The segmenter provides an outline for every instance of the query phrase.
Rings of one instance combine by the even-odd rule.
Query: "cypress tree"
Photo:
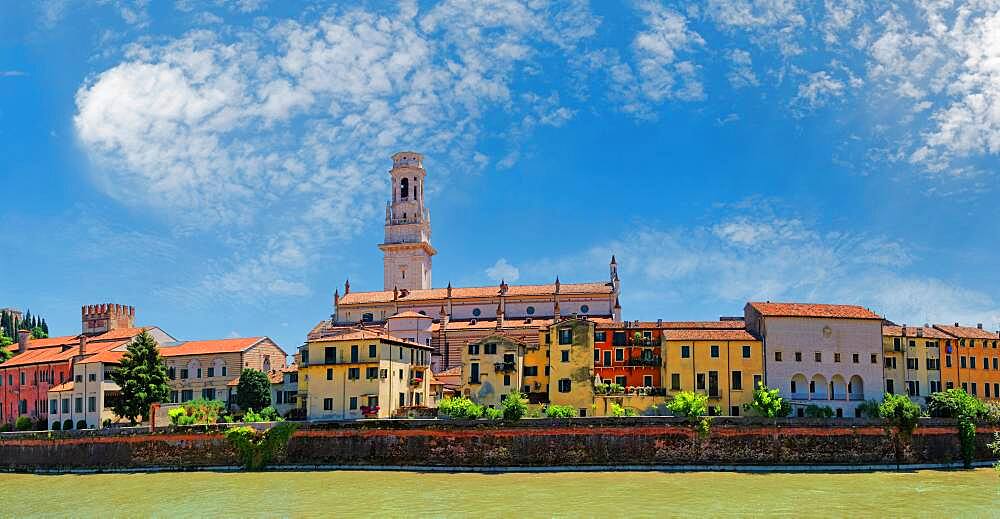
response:
[[[170,389],[166,367],[155,340],[149,333],[144,331],[131,342],[122,358],[119,368],[112,372],[112,379],[121,387],[120,398],[112,409],[116,415],[127,419],[134,424],[140,416],[143,421],[147,420],[151,404],[164,401],[168,398]]]

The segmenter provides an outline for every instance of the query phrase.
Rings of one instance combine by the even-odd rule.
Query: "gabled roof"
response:
[[[761,302],[750,302],[746,304],[753,308],[764,317],[808,317],[854,319],[874,319],[881,320],[882,317],[866,308],[854,305],[795,303]]]
[[[268,374],[269,379],[272,384],[279,384],[283,382],[285,373],[296,372],[298,371],[298,366],[295,364],[291,364],[291,365],[269,371]]]
[[[239,338],[193,341],[184,341],[172,343],[165,343],[160,345],[160,352],[163,357],[170,357],[192,355],[231,353],[238,353],[243,352],[269,338],[266,337],[250,337],[246,338]]]
[[[942,331],[956,338],[969,339],[1000,339],[997,333],[975,327],[937,324],[933,327]]]
[[[907,326],[904,333],[902,326],[890,325],[883,325],[883,336],[896,337],[918,338],[918,337],[934,339],[950,339],[953,337],[945,333],[932,327],[915,327]]]
[[[0,365],[0,369],[14,367],[68,361],[79,354],[79,343],[70,346],[62,347],[49,347],[37,349],[30,349],[26,352],[15,356]],[[90,355],[106,351],[127,344],[129,340],[121,340],[117,341],[87,342],[83,355]]]
[[[351,292],[340,297],[337,305],[353,305],[379,303],[386,303],[394,301],[394,291]],[[591,283],[563,283],[558,286],[560,295],[605,294],[611,294],[613,289],[610,283],[595,282]],[[448,298],[448,288],[433,288],[419,290],[397,291],[395,300],[409,302],[424,300],[442,300]],[[500,289],[498,285],[482,287],[459,287],[451,289],[451,299],[469,299],[494,297],[500,295]],[[554,295],[556,287],[555,283],[540,285],[508,285],[505,297],[534,296]]]
[[[49,388],[48,391],[53,392],[72,391],[74,388],[74,380],[69,381]]]
[[[739,329],[723,330],[697,329],[689,330],[671,329],[663,331],[663,336],[665,340],[686,340],[695,341],[706,340],[729,341],[757,341],[760,340],[745,330]]]
[[[468,341],[467,344],[477,344],[486,342],[492,340],[500,339],[522,346],[526,346],[525,342],[513,336],[499,331],[501,332],[492,333],[480,338],[475,338]]]
[[[434,350],[431,346],[421,344],[396,337],[386,332],[380,328],[358,328],[353,331],[343,333],[336,335],[311,339],[306,342],[354,341],[377,340],[386,342],[429,350]]]
[[[114,341],[133,338],[142,332],[158,328],[151,326],[139,327],[115,329],[101,334],[91,336],[87,336],[87,343],[94,343],[108,341]],[[40,339],[29,339],[28,344],[28,350],[47,348],[70,346],[77,346],[80,340],[81,334],[71,336],[63,336]],[[15,353],[19,352],[19,344],[16,342],[9,347],[9,351]]]
[[[115,364],[119,364],[125,353],[125,349],[119,349],[117,350],[107,350],[85,358],[85,359],[79,362],[80,364],[95,363]]]

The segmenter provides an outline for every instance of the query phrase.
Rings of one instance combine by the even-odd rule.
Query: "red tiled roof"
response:
[[[664,340],[691,340],[689,341],[701,340],[734,341],[758,341],[758,339],[745,330],[738,329],[724,330],[700,329],[686,330],[676,329],[670,329],[663,332]]]
[[[810,317],[856,319],[882,319],[882,317],[864,307],[852,305],[795,303],[749,302],[748,305],[752,307],[763,316],[768,317]]]
[[[380,340],[424,349],[433,350],[431,346],[421,344],[409,341],[393,336],[379,328],[358,328],[353,331],[332,336],[310,339],[307,342],[342,341],[349,341]]]
[[[49,388],[49,392],[73,391],[74,387],[74,383],[72,380]]]
[[[38,364],[68,361],[79,353],[79,343],[62,348],[51,347],[36,349],[29,348],[27,352],[15,356],[0,365],[0,369],[5,368]],[[122,341],[88,342],[85,347],[84,355],[90,355],[106,351],[126,344],[128,340]]]
[[[436,382],[447,387],[448,386],[457,387],[461,385],[462,370],[461,366],[457,366],[433,375]]]
[[[294,364],[286,367],[271,370],[268,374],[269,379],[272,384],[278,384],[283,382],[285,373],[296,372],[298,371],[298,366]]]
[[[187,341],[176,343],[167,343],[160,346],[160,352],[162,356],[167,357],[191,355],[230,353],[237,353],[245,351],[255,345],[268,338],[265,337],[249,337],[247,338],[240,338],[194,341]]]
[[[432,319],[432,318],[424,314],[419,313],[414,311],[405,311],[393,315],[389,317],[389,319],[398,318],[413,318]]]
[[[933,327],[955,337],[965,339],[1000,339],[997,333],[975,327],[967,326],[959,326],[937,324]]]
[[[370,292],[352,292],[340,297],[338,305],[350,305],[393,302],[394,291],[372,291]],[[560,295],[609,294],[613,291],[609,283],[596,283],[560,284]],[[398,301],[411,302],[425,300],[441,300],[447,298],[448,288],[433,288],[420,290],[398,291]],[[452,299],[486,298],[499,296],[500,289],[498,285],[482,287],[461,287],[452,289]],[[508,285],[507,297],[555,295],[555,284],[544,285]]]
[[[119,364],[125,352],[124,350],[107,350],[88,357],[81,361],[80,364],[95,363]]]
[[[932,327],[906,327],[906,332],[904,335],[902,326],[888,325],[883,325],[883,335],[893,337],[919,337],[937,339],[951,339],[951,336]]]
[[[156,327],[140,327],[116,329],[97,335],[87,337],[88,342],[96,342],[113,341],[123,339],[130,339],[138,335],[143,331],[149,330]],[[29,339],[28,344],[28,350],[32,349],[49,348],[61,346],[73,346],[78,344],[80,339],[80,335],[63,336],[40,339]],[[19,352],[19,344],[16,342],[10,346],[10,352]]]

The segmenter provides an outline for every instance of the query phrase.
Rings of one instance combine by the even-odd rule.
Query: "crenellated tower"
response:
[[[430,244],[431,229],[429,212],[424,204],[424,185],[426,173],[422,164],[423,156],[415,152],[398,152],[392,156],[393,165],[390,174],[392,185],[392,199],[386,205],[384,242],[378,246],[384,253],[384,290],[402,289],[413,290],[431,288],[431,258],[437,252]]]

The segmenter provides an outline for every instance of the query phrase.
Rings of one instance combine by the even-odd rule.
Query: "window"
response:
[[[368,346],[368,355],[371,359],[372,358],[376,357],[377,353],[377,346],[374,344],[372,344]]]
[[[570,361],[570,351],[568,350],[562,350],[560,351],[561,357],[561,362],[565,363]]]
[[[589,312],[589,306],[585,304],[580,307],[580,309],[581,313],[585,314]]]
[[[718,358],[719,356],[719,346],[717,345],[711,345],[710,348],[710,354],[712,358]]]
[[[496,354],[497,350],[497,345],[494,343],[489,343],[484,345],[484,354]]]
[[[890,369],[896,369],[897,365],[896,364],[896,358],[894,357],[885,357],[884,362],[885,368]]]
[[[332,411],[333,409],[333,399],[331,398],[324,398],[323,403],[323,410],[326,411]]]
[[[362,322],[373,322],[374,318],[373,314],[371,313],[363,313],[362,318]]]
[[[901,338],[897,337],[893,339],[894,352],[895,351],[900,351],[901,349]]]
[[[976,382],[972,382],[971,385],[972,392],[971,390],[972,397],[973,396],[978,396],[977,388],[977,384]]]
[[[774,354],[774,358],[776,362],[781,362],[782,360],[782,352],[780,351],[775,351]]]
[[[595,364],[600,362],[601,357],[601,353],[599,349],[595,349],[594,352],[594,360]]]
[[[370,379],[369,380],[378,378],[378,368],[376,367],[366,367],[366,379]]]
[[[81,375],[75,375],[75,382],[83,383],[83,376]],[[25,383],[25,375],[22,371],[21,376],[21,384],[24,385]]]
[[[526,366],[523,368],[523,372],[524,376],[537,376],[538,372],[538,367],[536,366]]]
[[[479,345],[477,344],[469,344],[468,347],[468,354],[471,355],[478,355],[479,353]]]
[[[324,363],[329,364],[335,364],[337,361],[337,347],[324,347]]]
[[[470,364],[470,383],[479,384],[480,382],[479,363],[474,362]]]
[[[182,390],[181,395],[181,402],[187,402],[193,400],[193,390]]]
[[[170,392],[170,394],[169,398],[171,403],[178,403],[179,401],[179,395],[178,391],[175,390]]]
[[[834,353],[834,362],[836,363],[840,363],[841,361],[841,354],[839,353]]]
[[[795,361],[797,362],[801,362],[802,360],[802,353],[800,352],[795,352],[794,357],[795,355]]]
[[[947,368],[951,368],[952,366],[952,359],[950,355],[947,355],[945,359],[946,361],[946,366]]]
[[[878,356],[877,354],[871,354],[870,359],[871,364],[877,364],[877,360]]]
[[[969,368],[972,369],[976,369],[976,357],[970,356],[969,359]]]
[[[564,328],[559,330],[559,345],[565,345],[572,344],[573,340],[573,334],[572,329],[568,328]]]
[[[596,331],[595,334],[595,342],[606,342],[606,332],[604,331]]]
[[[569,393],[571,390],[571,379],[560,379],[558,382],[558,391],[562,393]]]
[[[535,308],[532,306],[528,306],[526,309],[527,316],[528,315],[533,315],[535,312]]]
[[[206,400],[215,400],[216,396],[216,392],[215,388],[203,388],[201,394],[202,398]]]
[[[914,381],[906,381],[907,389],[907,394],[910,396],[920,396],[919,387],[919,381]]]
[[[479,317],[481,314],[481,310],[478,308],[474,308],[472,312],[472,315],[476,317]]]
[[[352,345],[351,348],[351,362],[356,364],[359,360],[359,349],[358,345]]]
[[[733,416],[739,416],[740,409],[739,406],[731,406],[730,409],[730,415]]]
[[[329,380],[333,380],[333,369],[331,368],[327,368],[326,373],[326,380],[331,381]]]
[[[907,369],[910,370],[915,370],[919,369],[918,366],[918,359],[914,358],[908,358],[906,359]]]
[[[50,409],[49,413],[52,414],[57,414],[58,412],[58,400],[54,399],[53,399],[51,400],[50,401]]]
[[[858,353],[854,353],[853,355],[852,353],[852,362],[856,364],[860,363],[859,362],[859,355]]]
[[[967,368],[967,359],[965,356],[961,356],[960,359],[960,368],[964,369]]]
[[[614,346],[623,346],[627,345],[627,342],[625,332],[621,331],[614,331],[612,340]]]
[[[70,411],[70,401],[68,398],[64,398],[61,403],[62,411],[62,413],[69,413]]]
[[[196,378],[198,378],[198,379],[202,378],[202,370],[201,368],[197,368],[196,373]]]
[[[348,368],[348,379],[352,380],[356,380],[360,379],[360,368],[358,367],[350,367],[352,368]]]
[[[815,386],[815,382],[814,380],[809,382],[809,390],[810,394],[814,394],[816,390]]]
[[[622,386],[626,386],[627,380],[625,376],[616,376],[615,379],[615,383]]]
[[[96,380],[96,374],[92,373],[88,374],[88,381],[91,382],[95,382]]]
[[[215,376],[215,368],[213,367],[208,367],[207,370],[207,377],[210,378],[214,378]]]
[[[758,388],[762,383],[762,376],[760,375],[754,375],[753,378],[753,388]]]
[[[894,391],[894,380],[892,379],[887,379],[885,380],[886,384],[886,392],[889,394],[895,394]]]
[[[222,365],[221,370],[221,376],[225,377],[226,375],[227,377],[227,367],[226,365]],[[304,355],[304,360],[306,365],[308,362],[308,355]]]
[[[618,362],[622,362],[624,359],[624,349],[620,348],[616,348],[615,351],[615,361]]]
[[[750,358],[751,356],[751,348],[749,345],[746,345],[742,346],[742,354],[743,358]]]
[[[686,345],[682,345],[684,346],[681,346],[681,358],[690,358],[690,346]]]
[[[732,379],[731,389],[736,390],[742,390],[742,375],[741,371],[733,371],[731,375]]]
[[[989,368],[989,360],[987,357],[983,357],[983,368],[984,370],[988,370]]]
[[[1000,358],[995,357],[992,359],[993,369],[996,370],[998,369],[998,365],[1000,365]]]
[[[644,375],[643,378],[643,385],[649,387],[653,386],[653,376],[651,375]]]
[[[814,352],[814,361],[817,362],[822,362],[822,352]]]
[[[671,390],[677,391],[681,389],[680,373],[671,373]]]
[[[349,409],[352,410],[356,410],[358,407],[358,398],[359,397],[353,396],[349,398]]]

